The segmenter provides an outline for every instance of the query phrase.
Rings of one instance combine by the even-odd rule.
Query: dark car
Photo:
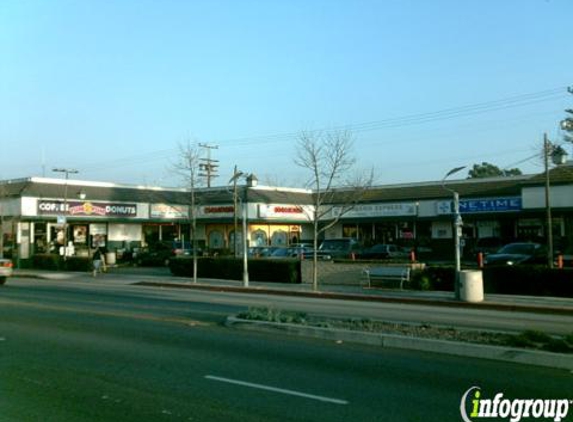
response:
[[[357,257],[362,251],[362,246],[360,242],[353,238],[337,238],[333,239],[327,239],[322,242],[317,252],[318,255],[324,257],[329,257],[333,259],[340,258],[350,259],[354,253]]]
[[[248,250],[248,255],[251,257],[262,258],[269,257],[273,254],[272,253],[279,249],[278,247],[271,247],[264,246],[260,247],[250,247]]]
[[[503,242],[501,238],[497,237],[485,237],[477,240],[476,244],[472,249],[472,253],[475,258],[480,252],[485,256],[490,254],[495,253],[501,248],[503,247]]]
[[[313,249],[308,247],[298,246],[294,246],[296,247],[280,248],[276,249],[270,256],[270,258],[275,259],[291,258],[304,259],[311,259],[313,255]],[[321,256],[319,259],[323,259]]]
[[[547,262],[547,250],[545,246],[537,243],[511,243],[503,247],[494,254],[490,254],[486,257],[484,262],[486,266],[498,266],[532,264],[543,264]]]
[[[388,244],[377,244],[365,250],[358,255],[359,259],[392,259],[407,258],[410,254],[402,248],[396,245]]]
[[[137,265],[142,266],[168,266],[171,259],[180,256],[188,256],[192,255],[193,251],[189,243],[190,242],[172,241],[165,242],[158,242],[153,244],[137,253],[134,259]],[[200,255],[202,251],[198,248],[198,254]]]

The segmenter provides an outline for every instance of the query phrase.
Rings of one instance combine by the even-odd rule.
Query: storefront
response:
[[[1,182],[0,213],[5,253],[25,260],[38,253],[63,253],[65,245],[70,255],[86,255],[90,249],[100,246],[118,252],[170,241],[192,241],[192,219],[196,221],[195,238],[202,249],[220,253],[231,252],[242,243],[243,218],[246,218],[247,244],[251,246],[285,246],[313,239],[312,221],[313,217],[312,192],[305,190],[258,186],[241,186],[237,196],[240,200],[234,205],[233,196],[226,187],[197,190],[194,213],[189,207],[189,191],[158,188],[145,188],[96,182],[39,178]],[[366,244],[387,243],[432,250],[436,256],[447,256],[453,249],[453,205],[451,190],[458,192],[460,197],[459,208],[463,221],[462,243],[468,252],[479,239],[498,238],[502,241],[529,240],[544,242],[547,237],[547,225],[544,182],[537,175],[493,179],[452,181],[447,183],[447,191],[441,183],[426,183],[375,187],[368,192],[368,201],[349,207],[337,203],[334,197],[322,224],[336,223],[322,234],[323,238],[354,237]],[[568,171],[550,186],[550,202],[553,213],[552,228],[556,245],[573,245],[573,173],[569,165]]]

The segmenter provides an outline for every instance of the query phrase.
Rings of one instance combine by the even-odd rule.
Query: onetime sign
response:
[[[522,201],[521,197],[503,197],[501,198],[467,199],[460,199],[459,206],[460,213],[476,213],[520,211],[522,208]],[[443,215],[453,213],[453,201],[439,201],[437,204],[437,214]]]

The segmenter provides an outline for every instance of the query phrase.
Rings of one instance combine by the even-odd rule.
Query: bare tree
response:
[[[364,175],[354,169],[356,160],[352,154],[353,143],[351,133],[347,131],[324,132],[304,131],[299,134],[295,163],[300,167],[309,171],[310,175],[308,186],[313,190],[313,212],[311,216],[313,228],[313,290],[318,290],[318,240],[320,235],[337,224],[342,217],[355,207],[358,202],[362,200],[367,189],[372,186],[373,178],[373,170]]]
[[[193,263],[193,282],[197,284],[197,270],[198,266],[197,245],[197,238],[196,234],[197,224],[196,206],[197,202],[196,191],[200,183],[201,156],[198,145],[191,144],[188,140],[187,142],[178,144],[179,152],[178,161],[174,164],[174,168],[179,175],[184,179],[186,187],[189,189],[190,198],[189,217],[191,224],[191,236]]]

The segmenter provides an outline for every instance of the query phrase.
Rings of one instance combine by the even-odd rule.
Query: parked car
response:
[[[503,247],[503,242],[501,238],[497,237],[486,237],[478,239],[471,252],[474,257],[477,257],[478,254],[481,253],[485,256],[496,252]]]
[[[357,256],[360,259],[393,259],[408,258],[409,254],[409,249],[402,248],[396,245],[390,244],[377,244],[365,250]]]
[[[273,254],[272,253],[279,249],[278,247],[250,247],[248,250],[248,255],[251,257],[264,258],[269,257]]]
[[[330,256],[332,259],[341,258],[351,259],[353,253],[356,256],[362,252],[362,244],[357,239],[351,238],[338,238],[334,239],[327,239],[322,242],[318,250],[318,255],[323,257]]]
[[[546,247],[538,243],[512,243],[506,245],[496,252],[497,253],[487,255],[484,262],[486,266],[496,266],[532,264],[543,264],[547,262],[547,251]]]
[[[296,246],[295,247],[281,248],[276,249],[270,256],[270,258],[275,259],[292,258],[303,259],[311,259],[313,255],[313,249],[308,247]]]
[[[138,252],[134,259],[137,265],[142,266],[168,266],[171,259],[180,256],[192,256],[193,250],[188,242],[172,241],[168,241],[166,242],[159,242],[152,244]],[[198,253],[199,255],[203,252],[198,248]]]
[[[0,260],[0,285],[3,285],[6,281],[8,277],[12,276],[13,272],[13,266],[12,261],[8,259],[3,258],[1,259]]]

